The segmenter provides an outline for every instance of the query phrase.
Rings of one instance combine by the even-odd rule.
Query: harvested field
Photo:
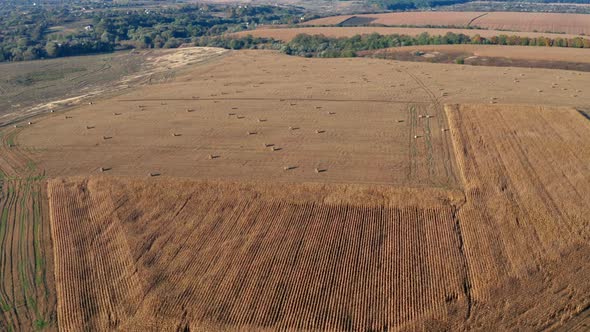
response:
[[[92,329],[140,330],[293,328],[298,329],[357,329],[421,326],[429,319],[455,320],[464,315],[467,301],[461,285],[466,274],[459,250],[459,240],[454,228],[452,203],[456,194],[435,191],[428,195],[409,190],[384,190],[353,187],[293,186],[293,194],[285,194],[281,187],[249,185],[159,181],[152,182],[103,179],[55,180],[49,186],[54,235],[56,240],[56,270],[60,327],[67,330]],[[357,203],[360,197],[366,200],[362,206]],[[317,234],[332,234],[320,238]]]
[[[49,182],[49,195],[53,235],[56,240],[56,274],[58,291],[58,316],[65,329],[177,330],[182,329],[335,329],[339,330],[396,329],[509,329],[516,326],[533,330],[554,329],[583,313],[590,303],[589,265],[580,264],[590,252],[589,198],[590,122],[574,109],[522,106],[468,105],[446,107],[463,190],[412,189],[377,186],[303,184],[290,186],[290,190],[271,184],[200,182],[163,179],[152,181],[105,177],[58,179]],[[97,304],[88,308],[84,301]],[[97,271],[89,276],[82,271]]]
[[[300,27],[296,28],[263,28],[238,32],[232,35],[239,36],[245,36],[250,35],[257,37],[273,38],[287,42],[291,40],[299,34],[320,35],[337,38],[342,37],[351,37],[357,35],[376,33],[384,35],[395,34],[417,36],[425,32],[431,35],[444,35],[449,32],[471,36],[478,35],[482,37],[488,38],[501,35],[514,35],[533,38],[539,37],[558,38],[570,38],[579,37],[576,35],[572,35],[549,33],[525,32],[518,32],[494,30],[463,29],[445,28],[415,28],[393,27]]]
[[[11,148],[14,137],[19,130],[6,130],[0,134],[0,217],[0,326],[2,330],[9,331],[52,329],[56,327],[56,303],[54,283],[52,245],[49,228],[46,190],[42,175],[33,162]]]
[[[422,46],[411,46],[379,50],[374,53],[385,52],[407,52],[422,51],[427,53],[432,52],[457,52],[466,53],[476,57],[499,58],[503,57],[518,60],[526,60],[556,62],[585,63],[590,63],[590,51],[583,49],[577,49],[550,47],[544,48],[541,53],[538,47],[518,46],[488,45],[426,45]]]
[[[494,29],[510,31],[563,33],[575,35],[590,34],[590,21],[587,14],[536,13],[516,12],[395,12],[397,13],[370,14],[327,17],[302,23],[302,25],[345,25],[352,20],[362,18],[361,24],[369,24],[391,26],[429,26],[476,27],[487,29]],[[368,23],[367,19],[372,19]]]
[[[43,255],[45,271],[30,263],[21,273],[17,263],[1,269],[16,293],[7,295],[15,309],[4,313],[2,324],[28,330],[33,318],[64,330],[320,330],[510,330],[579,329],[587,323],[590,266],[584,263],[590,253],[590,183],[587,176],[590,162],[590,96],[583,90],[590,85],[590,74],[572,71],[464,66],[369,59],[308,59],[264,51],[239,51],[206,63],[171,82],[145,87],[63,112],[56,112],[3,130],[0,164],[4,176],[0,206],[8,206],[7,232],[18,250],[1,247],[1,254],[15,262]],[[31,287],[34,276],[55,271],[55,277]]]
[[[414,26],[429,25],[465,27],[475,17],[484,13],[462,12],[400,12],[396,13],[370,14],[352,15],[348,15],[322,18],[305,22],[300,25],[334,25],[341,24],[346,25],[347,21],[360,18],[371,19],[371,24],[390,25],[403,25]]]
[[[582,257],[589,254],[590,226],[590,182],[588,177],[590,156],[590,122],[577,111],[570,108],[558,108],[481,105],[446,106],[458,163],[462,176],[466,201],[457,214],[461,229],[465,254],[469,262],[472,299],[474,303],[498,300],[498,296],[522,288],[529,295],[512,304],[522,323],[527,321],[525,329],[542,330],[559,326],[555,316],[571,317],[581,313],[590,305],[590,283],[586,277],[589,267]],[[472,320],[474,327],[486,320],[475,315]],[[496,303],[489,307],[492,311],[499,310],[504,304]],[[498,318],[502,315],[495,311]]]
[[[137,86],[173,80],[182,68],[190,64],[202,63],[225,53],[225,49],[198,47],[170,50],[128,51],[105,54],[11,63],[0,63],[0,70],[3,74],[0,80],[0,125],[6,125],[17,119],[28,117],[49,111],[67,108],[98,97],[103,98],[110,94],[121,92]]]
[[[109,174],[118,175],[148,174],[153,171],[168,175],[204,178],[243,179],[273,179],[330,182],[379,183],[445,187],[456,187],[448,137],[441,130],[444,123],[444,115],[436,97],[410,75],[397,70],[387,86],[377,74],[366,75],[362,64],[354,65],[345,60],[336,65],[349,67],[349,73],[323,68],[323,63],[271,54],[264,60],[259,53],[252,53],[202,69],[205,74],[195,73],[184,81],[122,96],[109,101],[85,106],[64,115],[56,113],[35,124],[35,129],[18,136],[17,143],[34,158],[42,161],[44,169],[51,175],[95,174],[100,167],[109,167]],[[355,90],[355,86],[372,86],[361,93]],[[278,82],[267,81],[272,70]],[[242,66],[248,62],[253,63],[258,58],[259,66]],[[281,60],[269,68],[266,60]],[[314,172],[315,167],[324,170],[321,174]],[[307,79],[309,83],[305,86],[298,83]],[[282,80],[286,76],[293,76],[291,80]],[[294,167],[285,173],[286,166]],[[49,141],[43,135],[52,135]],[[71,164],[72,157],[79,161]]]
[[[494,29],[518,31],[556,32],[570,34],[590,34],[590,20],[588,14],[570,14],[548,13],[527,13],[505,12],[491,12],[474,20],[470,25],[490,29]]]
[[[123,96],[78,108],[65,114],[55,113],[25,129],[15,139],[16,148],[38,162],[49,176],[90,175],[105,167],[111,175],[144,175],[154,171],[165,175],[217,179],[272,179],[284,181],[308,181],[457,187],[447,137],[442,130],[446,121],[440,105],[445,100],[476,102],[496,97],[499,103],[537,103],[541,97],[547,104],[560,105],[588,104],[590,96],[576,91],[589,83],[590,75],[568,72],[506,69],[505,73],[494,68],[457,67],[448,65],[399,63],[368,59],[307,59],[283,56],[272,52],[238,52],[200,68],[177,82],[144,88]],[[314,172],[315,167],[328,170],[321,173]],[[552,82],[559,83],[559,89],[552,89]],[[475,82],[471,79],[475,74],[482,79]],[[285,172],[286,165],[297,167]],[[537,90],[545,90],[540,98]]]
[[[549,48],[542,53],[535,47],[490,45],[427,45],[423,46],[410,46],[358,52],[357,56],[373,57],[393,60],[438,63],[456,63],[460,58],[465,64],[483,66],[514,67],[560,69],[590,72],[590,59],[588,50],[584,49]]]

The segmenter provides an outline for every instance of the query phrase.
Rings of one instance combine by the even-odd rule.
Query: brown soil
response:
[[[353,18],[358,19],[373,19],[369,24],[392,26],[408,25],[413,26],[432,26],[477,27],[487,29],[493,29],[509,31],[534,32],[549,32],[579,35],[584,34],[590,34],[590,21],[585,14],[539,13],[513,12],[398,12],[394,13],[372,14],[327,17],[302,23],[302,25],[335,25],[345,23]],[[363,20],[361,24],[367,24]]]
[[[581,49],[549,48],[542,52],[536,47],[502,46],[496,45],[427,45],[425,46],[413,46],[358,52],[357,55],[395,60],[437,63],[455,63],[459,59],[463,59],[465,64],[480,66],[518,67],[529,68],[539,68],[581,71],[590,72],[590,60],[587,50]]]
[[[0,143],[0,327],[4,330],[12,331],[44,329],[50,331],[56,329],[56,298],[54,282],[52,242],[49,224],[46,188],[42,176],[34,163],[28,159],[13,146],[14,137],[21,129],[4,130]]]

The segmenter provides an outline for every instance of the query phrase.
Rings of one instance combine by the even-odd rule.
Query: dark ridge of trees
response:
[[[175,48],[185,44],[195,44],[199,38],[206,36],[218,36],[227,32],[234,32],[253,28],[260,24],[291,24],[298,21],[302,14],[299,9],[271,6],[205,5],[187,5],[157,8],[111,8],[103,4],[89,1],[86,8],[79,3],[63,3],[58,6],[33,6],[27,3],[4,3],[0,5],[0,61],[20,61],[108,52],[119,49],[138,48]],[[230,45],[237,48],[241,45]]]
[[[381,35],[377,33],[348,37],[336,38],[317,35],[299,34],[294,39],[287,43],[268,38],[254,37],[250,35],[238,38],[234,37],[201,37],[195,41],[195,46],[202,46],[219,47],[229,49],[274,49],[286,54],[299,56],[310,57],[336,58],[341,57],[357,57],[357,52],[415,45],[442,45],[465,44],[529,46],[552,47],[590,48],[590,39],[580,38],[553,38],[541,37],[535,38],[503,35],[486,38],[477,35],[471,36],[449,32],[444,35],[431,35],[425,32],[417,36],[412,36],[395,34],[389,35]]]
[[[376,33],[364,35],[357,35],[352,37],[336,38],[327,37],[322,35],[313,35],[301,34],[297,36],[290,42],[282,46],[281,51],[287,54],[309,57],[355,57],[357,52],[362,51],[417,45],[442,45],[465,44],[533,46],[557,47],[590,48],[590,39],[580,38],[554,38],[540,37],[536,38],[502,35],[485,38],[478,35],[470,36],[450,32],[444,35],[431,35],[425,32],[417,36],[412,36],[395,34],[389,35],[381,35]]]

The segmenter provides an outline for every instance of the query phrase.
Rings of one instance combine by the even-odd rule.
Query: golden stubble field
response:
[[[509,329],[514,328],[541,330],[563,327],[583,329],[583,315],[588,305],[589,267],[583,262],[589,253],[590,223],[588,217],[590,182],[587,177],[590,121],[573,108],[482,105],[445,106],[462,190],[355,185],[290,184],[289,190],[272,183],[191,181],[166,178],[150,181],[112,177],[58,178],[48,183],[53,238],[57,239],[55,258],[59,316],[63,329],[190,330],[296,329],[323,330]]]
[[[474,27],[485,29],[509,31],[563,33],[580,35],[590,33],[590,22],[585,14],[547,13],[505,12],[398,12],[393,13],[334,16],[312,20],[302,23],[302,25],[334,25],[350,23],[354,25],[354,20],[367,24],[391,26],[441,26],[464,27]]]
[[[364,59],[307,59],[283,56],[273,52],[237,52],[214,63],[200,67],[192,74],[177,82],[149,87],[112,99],[81,107],[65,114],[54,114],[22,131],[15,140],[51,176],[86,175],[99,174],[101,166],[107,175],[146,175],[150,173],[212,179],[247,179],[282,181],[307,181],[456,187],[446,122],[442,104],[448,102],[467,102],[572,105],[588,103],[588,94],[583,91],[590,80],[588,73],[506,68],[492,68],[410,63]]]
[[[239,51],[200,66],[174,82],[145,87],[127,94],[45,117],[3,132],[1,166],[12,179],[27,170],[30,179],[47,186],[49,225],[40,238],[51,232],[55,285],[46,299],[57,298],[56,314],[60,330],[290,330],[547,329],[583,330],[589,303],[588,265],[583,263],[590,252],[589,197],[590,122],[582,109],[588,110],[590,74],[570,71],[479,67],[366,59],[306,59],[262,51]]]

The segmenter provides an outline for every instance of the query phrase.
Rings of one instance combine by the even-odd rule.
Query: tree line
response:
[[[465,44],[555,47],[590,48],[590,39],[580,37],[572,38],[566,38],[530,37],[502,35],[485,38],[479,35],[471,36],[449,32],[444,35],[431,35],[425,32],[417,36],[395,34],[383,35],[377,33],[337,38],[318,35],[299,34],[289,42],[285,43],[271,38],[254,37],[250,35],[242,37],[214,36],[198,38],[195,42],[194,46],[203,46],[218,47],[237,50],[242,49],[274,49],[286,54],[307,57],[322,57],[326,58],[343,57],[355,57],[358,52],[364,51],[416,45],[442,45]]]
[[[457,34],[450,32],[444,35],[431,35],[425,32],[417,36],[401,35],[397,34],[383,35],[376,33],[364,35],[357,35],[352,37],[334,38],[321,35],[313,35],[301,34],[282,46],[281,51],[287,54],[309,57],[354,57],[358,51],[372,50],[415,45],[441,45],[464,44],[533,46],[557,47],[590,48],[590,39],[580,37],[570,38],[527,37],[502,35],[485,38],[479,35],[470,36],[463,34]]]
[[[291,24],[298,21],[302,14],[300,9],[279,6],[219,5],[185,5],[156,8],[86,8],[74,3],[57,6],[22,6],[5,3],[0,8],[0,61],[19,61],[107,52],[120,49],[139,48],[174,48],[186,44],[195,44],[202,36],[217,36],[227,32],[234,32],[250,29],[262,24]]]

